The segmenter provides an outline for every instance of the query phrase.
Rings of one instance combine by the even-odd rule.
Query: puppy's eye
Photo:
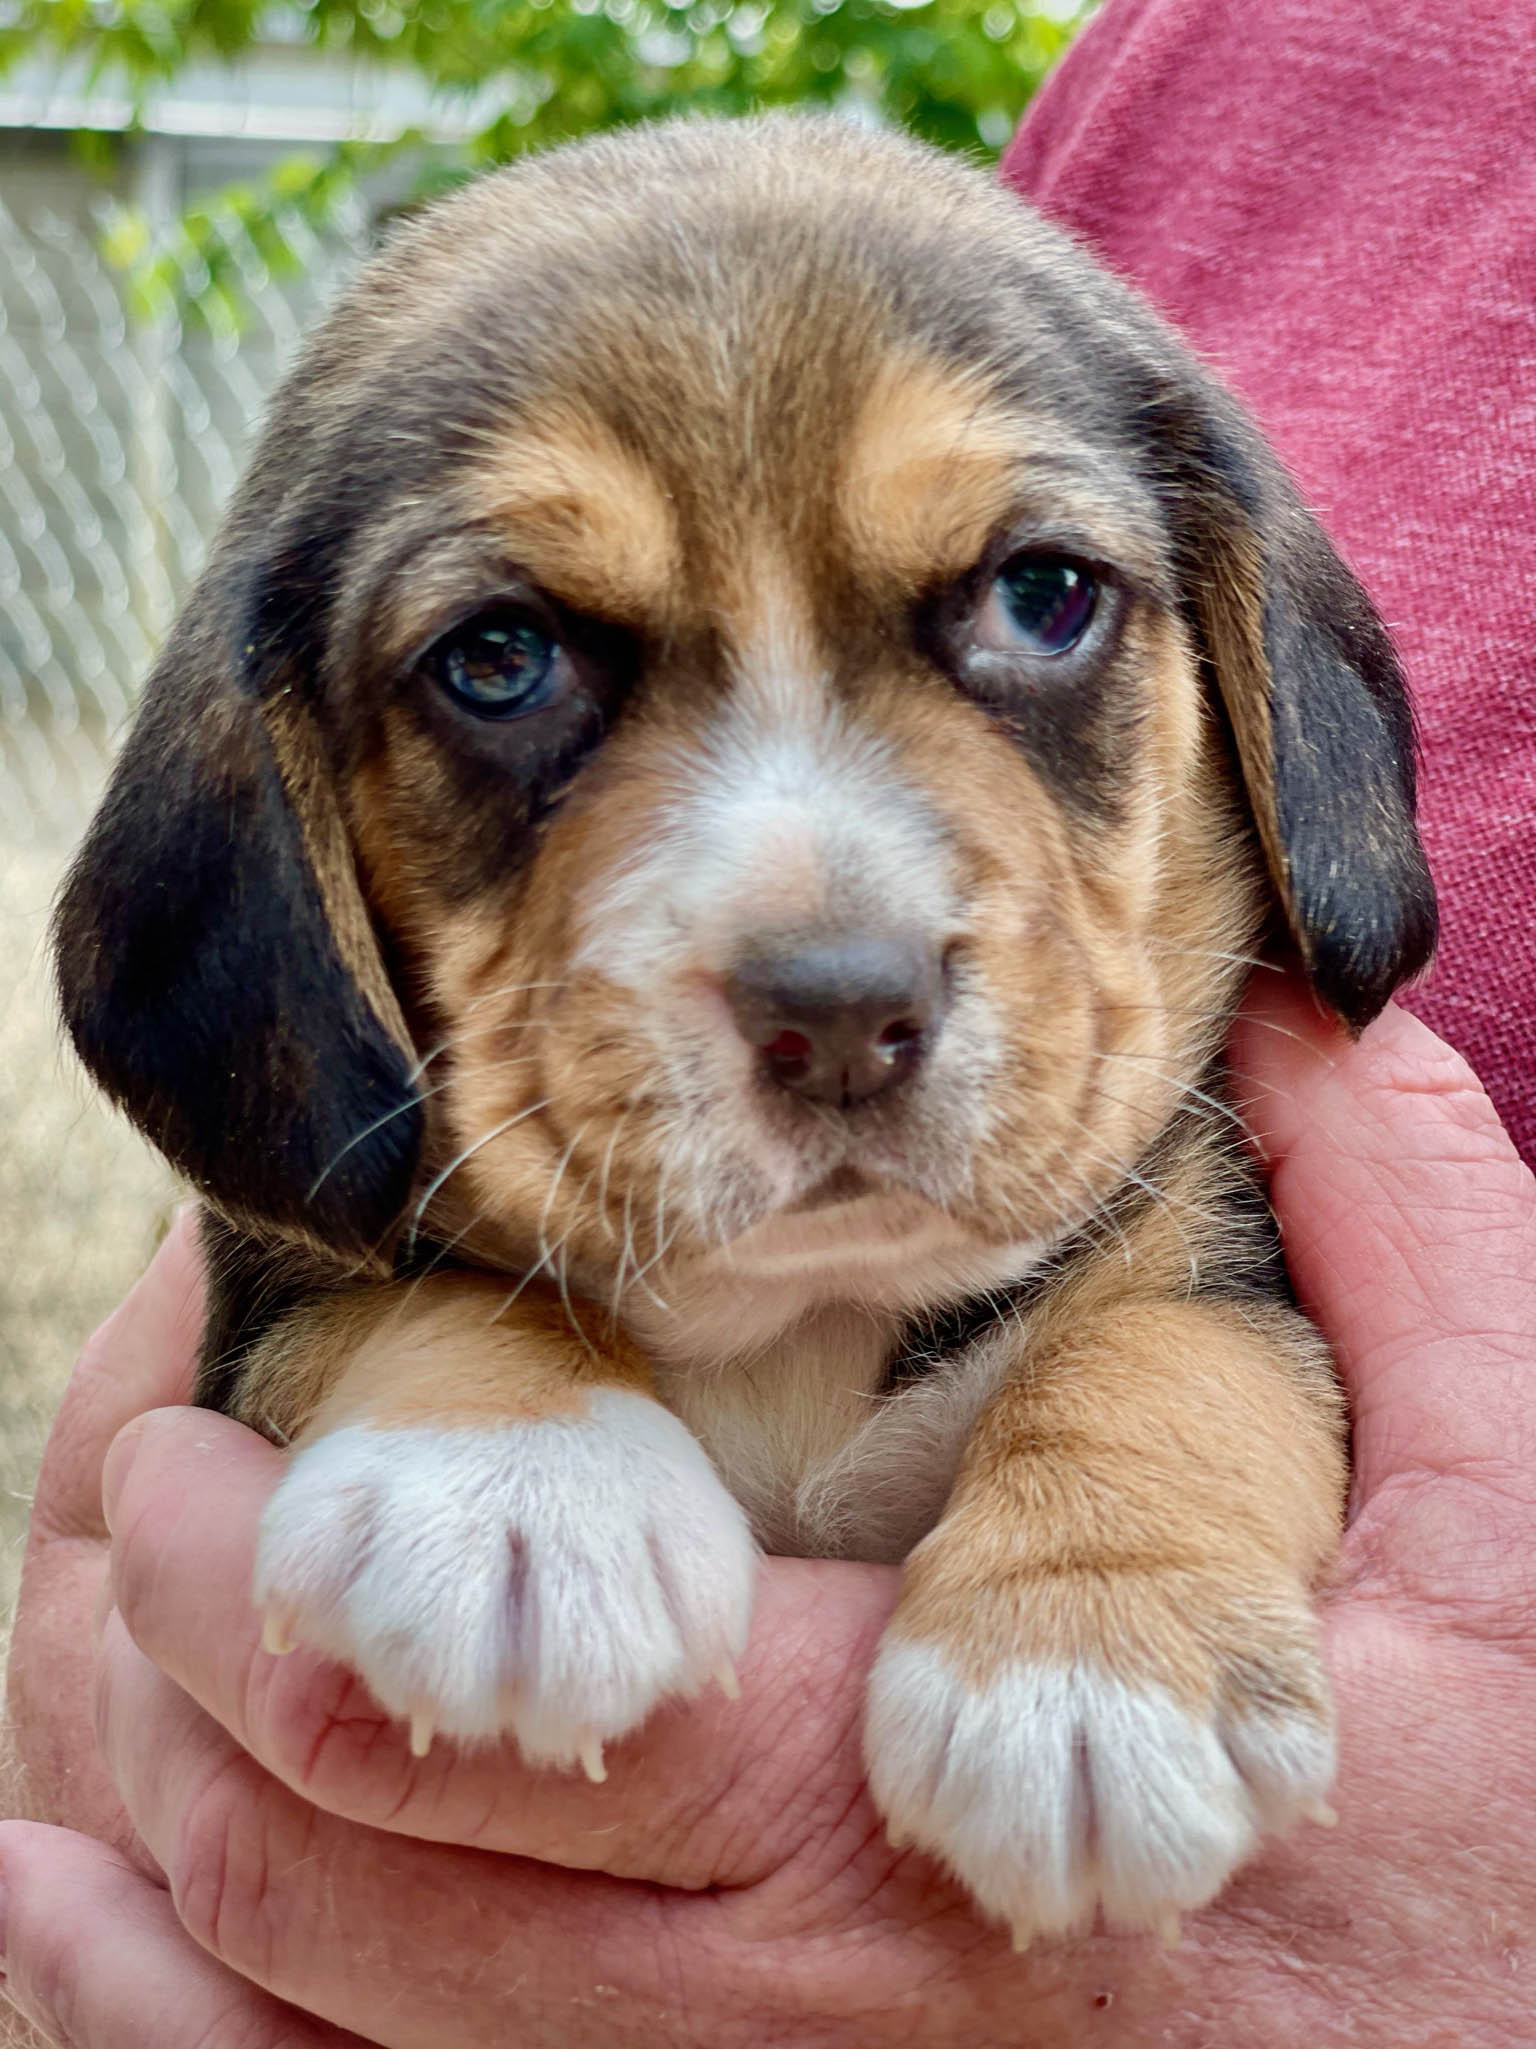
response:
[[[977,636],[984,644],[1000,650],[1018,649],[1042,656],[1064,655],[1081,641],[1094,618],[1100,588],[1089,570],[1061,555],[1024,551],[1005,562],[988,592],[977,621]]]
[[[496,610],[479,615],[436,643],[425,656],[425,670],[454,701],[481,718],[514,719],[549,707],[560,694],[562,651],[559,641],[535,616],[515,610]]]

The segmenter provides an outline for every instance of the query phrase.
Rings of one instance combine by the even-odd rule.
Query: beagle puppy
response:
[[[1089,1925],[1164,1928],[1212,1896],[1265,1832],[1324,1810],[1335,1742],[1310,1593],[1337,1540],[1346,1475],[1344,1414],[1324,1345],[1292,1305],[1275,1227],[1224,1094],[1222,1044],[1255,948],[1288,934],[1322,1000],[1359,1028],[1432,953],[1434,896],[1415,828],[1411,713],[1383,626],[1250,423],[1153,314],[1058,232],[962,162],[836,122],[781,117],[636,130],[519,163],[425,211],[360,275],[290,376],[202,577],[164,652],[57,914],[62,1006],[85,1064],[204,1196],[214,1299],[198,1397],[292,1448],[262,1529],[255,1590],[272,1651],[300,1642],[352,1665],[413,1741],[513,1739],[528,1761],[590,1772],[665,1699],[735,1682],[759,1550],[904,1562],[903,1591],[869,1681],[868,1775],[891,1833],[938,1858],[1019,1941]]]

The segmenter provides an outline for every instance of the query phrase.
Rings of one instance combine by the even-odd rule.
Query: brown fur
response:
[[[491,528],[516,536],[516,558],[527,565],[541,584],[560,593],[573,605],[607,618],[664,619],[672,609],[681,570],[676,529],[668,502],[648,468],[624,448],[600,419],[579,416],[567,423],[549,421],[537,435],[495,449],[488,466],[474,477]]]
[[[1428,956],[1434,908],[1416,837],[1407,703],[1380,625],[1249,425],[1153,318],[1055,233],[959,167],[887,139],[773,122],[669,129],[532,162],[432,210],[363,275],[301,364],[161,671],[60,914],[60,985],[84,1057],[227,1217],[204,1397],[279,1437],[577,1414],[594,1384],[652,1389],[696,1429],[770,1544],[912,1558],[894,1636],[938,1647],[974,1686],[1021,1657],[1087,1661],[1202,1710],[1225,1696],[1327,1715],[1306,1596],[1336,1532],[1344,1482],[1339,1406],[1319,1343],[1287,1303],[1269,1218],[1223,1132],[1220,1049],[1254,946],[1283,922],[1329,1002],[1358,1025]],[[768,1084],[727,1003],[742,949],[898,930],[941,952],[948,1010],[925,1067],[899,1097],[823,1112]],[[432,662],[477,613],[508,604],[546,624],[561,679],[547,709],[496,724],[454,703]],[[997,596],[999,570],[1029,549],[1091,565],[1100,592],[1092,637],[1057,659],[1020,656]],[[204,893],[169,927],[166,876]]]
[[[1019,1655],[1088,1659],[1161,1685],[1199,1710],[1225,1682],[1261,1689],[1266,1698],[1302,1698],[1320,1708],[1327,1698],[1304,1590],[1316,1582],[1336,1543],[1345,1470],[1341,1402],[1323,1343],[1292,1314],[1264,1304],[1191,1300],[1214,1219],[1200,1208],[1211,1192],[1196,1151],[1124,1233],[1119,1256],[1083,1264],[1027,1326],[1012,1384],[993,1401],[972,1438],[944,1521],[911,1557],[893,1629],[897,1635],[941,1643],[978,1684]]]
[[[509,1303],[507,1286],[487,1276],[457,1275],[335,1296],[270,1331],[249,1359],[248,1380],[260,1393],[259,1425],[282,1442],[301,1443],[349,1423],[364,1422],[375,1429],[406,1428],[429,1422],[447,1428],[581,1413],[583,1388],[605,1384],[648,1389],[650,1375],[644,1359],[621,1336],[600,1355],[574,1332],[561,1302],[538,1291]]]

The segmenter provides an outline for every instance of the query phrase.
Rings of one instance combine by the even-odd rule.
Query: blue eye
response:
[[[1093,620],[1098,598],[1098,584],[1086,569],[1061,556],[1043,553],[1021,553],[1004,564],[990,594],[998,608],[997,619],[1010,641],[1040,655],[1061,655],[1077,645]]]
[[[426,668],[447,694],[466,709],[483,718],[512,719],[549,707],[558,693],[559,642],[535,619],[515,609],[483,613],[437,643],[426,656]]]

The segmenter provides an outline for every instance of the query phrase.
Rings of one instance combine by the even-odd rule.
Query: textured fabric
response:
[[[1432,978],[1406,1001],[1472,1060],[1527,1158],[1536,1158],[1536,26],[1524,0],[1109,0],[1040,95],[1004,163],[1004,177],[1149,296],[1246,399],[1389,623],[1414,688],[1423,739],[1422,821],[1441,897],[1442,947]]]

